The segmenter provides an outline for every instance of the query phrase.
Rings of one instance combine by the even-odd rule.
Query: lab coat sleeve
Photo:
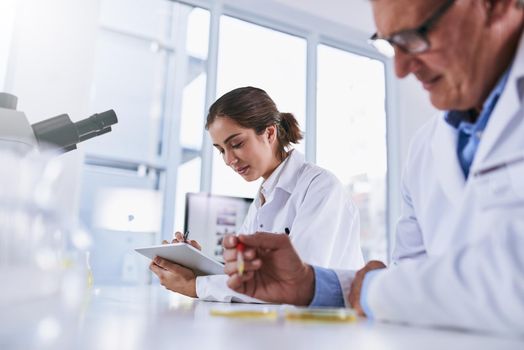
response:
[[[396,228],[396,235],[395,248],[392,256],[392,260],[395,264],[405,260],[418,260],[426,256],[426,250],[424,244],[422,232],[418,222],[408,184],[414,180],[409,177],[410,172],[408,168],[412,166],[408,160],[402,176],[401,189],[401,216],[398,221]]]
[[[228,275],[210,275],[208,276],[199,276],[196,280],[196,291],[199,299],[210,301],[231,302],[258,303],[266,303],[263,301],[238,293],[227,287],[227,283]]]
[[[375,319],[421,325],[438,326],[504,333],[524,334],[524,253],[524,220],[508,222],[506,226],[477,242],[464,246],[439,257],[431,257],[419,262],[410,261],[404,262],[376,276],[369,285],[368,302]]]
[[[335,176],[327,172],[323,172],[311,179],[311,180],[303,199],[299,207],[292,225],[291,236],[292,243],[302,259],[308,263],[322,267],[338,269],[358,269],[363,266],[363,259],[360,247],[360,226],[358,210],[340,182]]]
[[[196,291],[198,298],[209,301],[230,302],[261,303],[263,303],[263,301],[238,293],[227,287],[227,275],[211,275],[209,276],[199,276],[196,280]],[[252,202],[245,219],[238,233],[249,234],[253,219],[256,214],[256,210]]]

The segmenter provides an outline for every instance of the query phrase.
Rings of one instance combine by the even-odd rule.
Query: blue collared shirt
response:
[[[343,292],[336,274],[334,270],[313,266],[315,277],[315,294],[310,306],[316,306],[345,307]]]
[[[466,178],[468,177],[470,168],[479,145],[482,134],[495,107],[497,102],[505,87],[509,74],[509,68],[499,80],[499,81],[488,97],[478,117],[476,111],[472,110],[462,111],[453,110],[449,111],[445,114],[445,119],[447,123],[456,128],[458,132],[457,155],[461,168]],[[470,121],[475,120],[474,123]]]
[[[310,306],[321,307],[344,307],[345,305],[343,292],[337,275],[333,270],[315,266],[313,266],[315,277],[315,294]],[[360,303],[363,310],[368,318],[372,318],[372,313],[367,301],[367,295],[370,281],[382,271],[382,270],[373,270],[367,273],[364,279],[361,290],[360,299]]]

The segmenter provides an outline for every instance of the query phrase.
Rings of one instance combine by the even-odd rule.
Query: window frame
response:
[[[218,49],[218,42],[220,26],[220,17],[224,15],[302,38],[307,41],[306,80],[306,159],[311,162],[315,162],[317,145],[316,134],[316,120],[317,45],[327,45],[342,50],[381,61],[384,65],[386,88],[386,139],[387,155],[386,228],[388,251],[392,250],[392,238],[397,218],[400,212],[399,206],[400,200],[400,157],[398,148],[400,127],[395,111],[398,109],[393,66],[392,61],[376,52],[367,42],[368,34],[349,27],[338,24],[298,11],[277,3],[263,3],[251,1],[197,0],[172,0],[180,3],[202,8],[210,11],[210,29],[208,55],[205,111],[216,99]],[[203,130],[202,161],[200,191],[211,192],[212,146],[207,133]],[[171,224],[164,227],[164,237],[172,233]],[[175,211],[167,210],[165,223],[173,220],[170,213]]]

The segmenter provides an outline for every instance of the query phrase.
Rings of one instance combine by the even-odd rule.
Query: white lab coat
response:
[[[332,173],[313,164],[305,162],[304,156],[294,149],[288,157],[266,181],[273,181],[273,189],[266,198],[266,203],[260,207],[260,198],[258,194],[250,207],[240,232],[250,234],[258,231],[282,233],[288,228],[293,246],[304,261],[315,265],[332,268],[357,269],[363,266],[363,259],[360,247],[359,218],[358,210],[351,200],[343,185]],[[198,297],[206,300],[256,302],[260,301],[235,292],[226,286],[227,275],[197,277],[196,288]]]
[[[524,160],[524,110],[522,100],[524,92],[524,34],[507,82],[484,132],[467,180],[465,180],[456,155],[457,131],[445,122],[442,116],[430,121],[415,136],[410,149],[402,183],[403,209],[397,230],[396,245],[393,258],[396,265],[376,276],[369,285],[368,303],[376,319],[427,325],[447,326],[488,331],[524,334]],[[481,176],[475,173],[492,168]],[[509,165],[496,167],[505,163]]]

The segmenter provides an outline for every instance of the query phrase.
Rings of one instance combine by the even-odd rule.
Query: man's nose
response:
[[[395,73],[398,78],[403,78],[410,74],[416,71],[420,65],[418,58],[413,54],[407,53],[403,50],[395,46],[395,57],[394,55]]]

